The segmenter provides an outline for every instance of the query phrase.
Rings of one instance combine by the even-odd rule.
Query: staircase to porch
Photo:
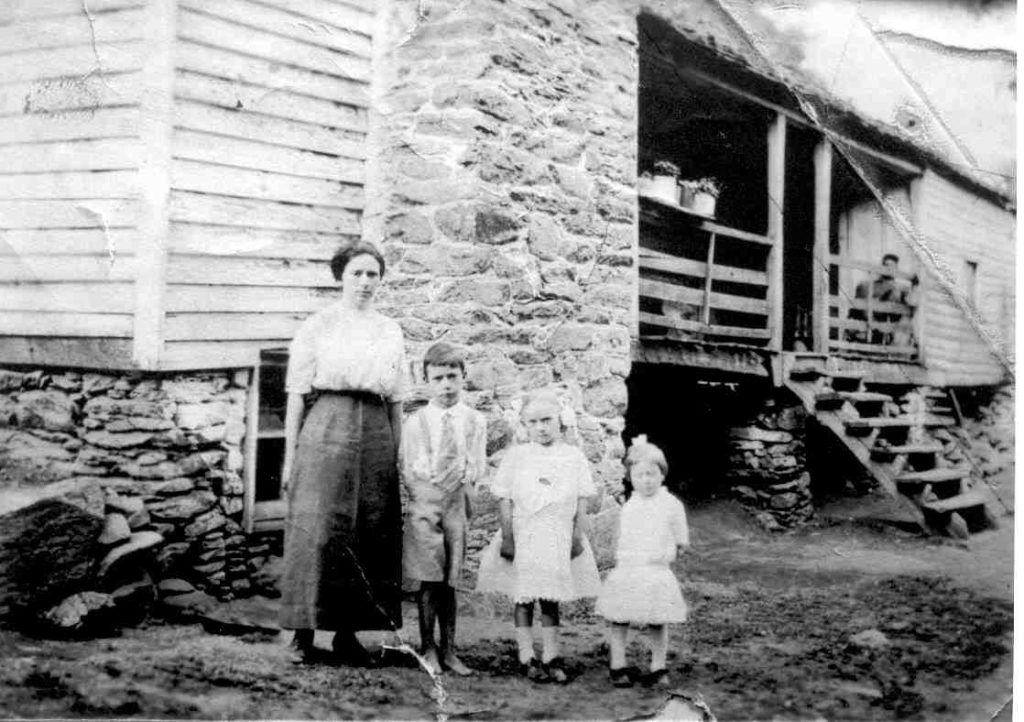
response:
[[[915,408],[901,409],[893,395],[868,388],[862,376],[850,373],[833,373],[818,364],[801,364],[797,362],[787,370],[785,383],[821,425],[852,453],[863,468],[918,526],[925,534],[945,534],[958,538],[968,538],[972,532],[997,526],[995,500],[984,481],[977,477],[970,466],[948,464],[943,455],[943,441],[935,436],[937,430],[957,425],[957,419],[945,408],[945,393],[917,388]]]

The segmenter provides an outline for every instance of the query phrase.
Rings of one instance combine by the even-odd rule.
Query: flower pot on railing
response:
[[[717,198],[713,194],[697,191],[693,195],[691,208],[695,213],[708,216],[714,216],[717,202]]]
[[[715,179],[709,178],[702,178],[697,180],[688,180],[680,181],[680,205],[693,213],[710,217],[714,217],[715,213],[720,187]]]
[[[649,182],[647,195],[658,199],[670,204],[676,205],[680,202],[678,181],[675,176],[663,175],[654,175]]]

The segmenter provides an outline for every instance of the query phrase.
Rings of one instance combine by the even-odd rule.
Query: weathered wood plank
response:
[[[170,341],[166,343],[161,358],[161,368],[167,370],[207,370],[217,368],[235,368],[250,367],[259,363],[260,349],[287,346],[287,340],[271,339],[272,340],[214,341]]]
[[[917,348],[913,346],[874,344],[832,340],[829,343],[830,348],[834,350],[843,350],[854,351],[885,356],[889,355],[896,356],[910,356],[916,353]]]
[[[136,197],[138,191],[138,176],[135,170],[100,171],[99,172],[83,171],[0,175],[0,199],[124,199]]]
[[[769,327],[773,329],[773,334],[770,344],[775,350],[781,350],[782,344],[783,320],[784,247],[785,166],[787,139],[787,115],[778,111],[769,124],[767,135],[767,234],[773,244],[768,259],[768,269],[769,282],[768,289]]]
[[[202,254],[325,261],[329,260],[343,239],[339,236],[306,232],[286,231],[177,223],[172,224],[169,241],[169,249],[174,252],[193,255]]]
[[[138,155],[141,148],[138,140],[130,138],[48,142],[28,145],[0,146],[0,169],[5,173],[77,170],[118,170],[138,168]]]
[[[640,295],[675,302],[701,306],[704,299],[704,291],[641,278],[640,283]],[[753,299],[716,292],[711,294],[711,308],[716,309],[732,310],[748,313],[764,315],[768,313],[768,304],[766,300]]]
[[[705,262],[678,257],[641,247],[639,254],[639,262],[640,268],[705,278],[707,270]],[[727,266],[719,263],[714,265],[712,272],[712,279],[717,280],[766,286],[769,281],[765,272]]]
[[[352,7],[318,0],[260,0],[262,4],[276,6],[297,15],[330,25],[336,28],[340,28],[360,33],[367,36],[371,36],[373,32],[373,14],[364,10],[357,10]]]
[[[832,163],[832,145],[827,137],[822,137],[816,145],[813,154],[814,176],[814,216],[812,266],[812,337],[814,350],[821,352],[826,350],[829,336],[829,290],[830,268],[827,262],[829,250],[833,164]]]
[[[269,88],[278,88],[291,92],[365,108],[369,106],[369,89],[367,84],[338,78],[277,63],[273,61],[242,54],[237,51],[205,46],[186,40],[179,42],[176,52],[176,66],[181,69]]]
[[[105,282],[101,283],[32,283],[0,284],[0,309],[18,311],[62,312],[69,313],[108,313],[131,314],[134,307],[134,284],[130,282]]]
[[[173,190],[170,197],[170,217],[173,222],[190,222],[261,228],[306,230],[327,233],[356,234],[360,232],[359,213],[347,209],[330,206],[302,206],[259,200]]]
[[[0,115],[15,116],[26,113],[31,116],[48,113],[91,112],[106,107],[135,105],[141,95],[141,87],[138,72],[129,72],[99,76],[93,75],[83,78],[64,78],[30,81],[21,81],[0,85]]]
[[[295,39],[307,44],[369,59],[371,53],[371,42],[368,36],[337,27],[329,29],[320,28],[314,23],[304,22],[290,13],[266,4],[241,0],[179,0],[181,7],[211,15],[238,25],[245,31],[252,28]]]
[[[35,200],[0,200],[0,228],[11,229],[117,227],[133,226],[138,220],[138,202],[133,199],[93,199],[76,201],[66,200]]]
[[[710,324],[706,325],[698,321],[674,318],[646,312],[640,312],[640,319],[641,323],[672,329],[699,333],[717,336],[732,336],[742,338],[769,339],[772,332],[767,328],[761,329]]]
[[[35,114],[3,118],[2,140],[4,144],[12,144],[18,142],[29,142],[127,137],[136,136],[138,129],[138,109],[129,107],[120,107],[56,114]]]
[[[137,70],[142,67],[144,52],[143,44],[137,40],[99,45],[94,48],[88,44],[70,48],[26,50],[18,54],[4,57],[3,83],[11,83],[47,79],[82,88],[95,88],[97,93],[105,78],[114,74]],[[103,75],[96,74],[84,77],[89,71],[99,67],[103,68]],[[97,54],[100,60],[97,66]]]
[[[361,209],[363,205],[363,190],[360,186],[313,178],[309,178],[209,164],[180,159],[176,159],[171,166],[171,186],[175,189],[206,193],[221,193],[227,190],[234,196],[265,200],[331,206],[355,210]]]
[[[92,15],[91,19],[83,12],[74,15],[29,19],[0,25],[0,46],[5,54],[12,54],[18,51],[68,47],[84,45],[100,45],[128,40],[138,40],[142,38],[142,10],[138,8],[128,8]]]
[[[316,153],[252,141],[219,137],[199,132],[177,129],[175,133],[174,154],[176,158],[265,171],[357,184],[361,184],[364,179],[364,162],[345,158],[335,158]]]
[[[109,257],[79,256],[60,256],[52,255],[44,256],[22,255],[20,256],[8,256],[0,266],[0,282],[28,281],[33,282],[88,281],[135,281],[135,257],[118,255],[112,264]]]
[[[366,109],[353,107],[337,102],[289,92],[282,89],[223,79],[186,70],[178,70],[175,86],[175,97],[197,101],[233,110],[245,110],[285,119],[303,121],[333,128],[362,132],[368,130]]]
[[[301,313],[213,313],[191,314],[168,313],[165,322],[165,337],[168,341],[185,340],[235,340],[258,339],[289,339],[293,337],[299,325],[307,314]]]
[[[870,310],[876,313],[897,313],[906,316],[911,315],[912,307],[901,303],[881,301],[876,299],[870,299],[870,305],[868,299],[848,298],[843,298],[837,302],[837,297],[831,297],[830,308],[835,309],[843,308],[848,310],[853,309],[864,311]]]
[[[206,132],[218,135],[265,143],[271,139],[275,145],[329,154],[357,160],[364,160],[367,154],[365,133],[331,128],[318,124],[275,117],[242,110],[213,106],[197,101],[179,99],[176,105],[176,126],[183,129]]]
[[[111,370],[131,369],[132,342],[128,339],[108,338],[61,338],[3,335],[0,339],[0,362],[37,367],[56,367]]]
[[[308,313],[322,308],[337,297],[337,288],[300,288],[191,285],[173,284],[167,290],[167,312],[172,313],[202,314],[207,313],[242,313],[246,312],[267,313]]]
[[[132,325],[132,316],[128,314],[49,313],[42,313],[35,311],[0,311],[0,327],[5,335],[20,336],[92,337],[125,338],[131,337]]]
[[[43,256],[61,255],[74,256],[108,256],[112,252],[116,259],[129,257],[134,254],[137,240],[137,230],[133,228],[113,229],[91,228],[89,229],[60,229],[0,231],[0,256],[5,255],[26,256],[30,255]]]
[[[214,46],[237,50],[241,52],[342,78],[368,82],[370,75],[370,59],[342,53],[276,34],[256,29],[246,29],[242,33],[238,24],[189,9],[183,9],[178,16],[178,37]]]
[[[240,258],[227,256],[189,255],[173,254],[169,260],[167,282],[171,284],[207,284],[237,286],[299,286],[311,288],[335,288],[336,284],[327,263],[281,259]]]
[[[83,6],[81,0],[6,0],[0,7],[0,25],[44,17],[66,15],[83,16]],[[145,5],[146,0],[88,0],[88,8],[91,13],[102,13],[129,8],[137,8]]]

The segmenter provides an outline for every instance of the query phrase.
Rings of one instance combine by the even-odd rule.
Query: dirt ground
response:
[[[725,501],[690,509],[694,548],[676,567],[692,610],[692,621],[674,633],[669,664],[678,690],[700,693],[719,720],[972,720],[1009,719],[1012,629],[1012,518],[1006,516],[999,530],[980,533],[966,545],[840,520],[824,520],[797,533],[771,536],[755,528],[740,509]],[[239,636],[210,633],[198,624],[176,625],[154,619],[115,638],[68,642],[35,639],[13,631],[0,631],[0,714],[6,717],[342,718],[425,719],[442,713],[453,719],[623,719],[656,711],[667,695],[638,687],[617,690],[608,683],[602,625],[583,604],[566,611],[563,642],[577,678],[566,687],[533,684],[514,675],[512,622],[480,599],[470,599],[459,627],[463,657],[479,674],[469,679],[444,679],[440,694],[427,675],[410,665],[368,670],[291,665],[283,635],[253,632]],[[881,631],[888,643],[876,648],[857,646],[849,638],[866,630]],[[406,634],[415,641],[414,609],[406,604]],[[637,641],[630,649],[638,663],[644,648]]]

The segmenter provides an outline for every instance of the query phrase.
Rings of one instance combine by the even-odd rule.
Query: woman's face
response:
[[[353,257],[344,268],[340,282],[341,286],[342,299],[348,306],[361,309],[369,306],[381,281],[380,265],[375,257],[369,254],[360,254]]]
[[[558,438],[560,431],[559,409],[554,404],[543,402],[533,402],[522,411],[522,420],[530,440],[541,445],[550,445]]]

